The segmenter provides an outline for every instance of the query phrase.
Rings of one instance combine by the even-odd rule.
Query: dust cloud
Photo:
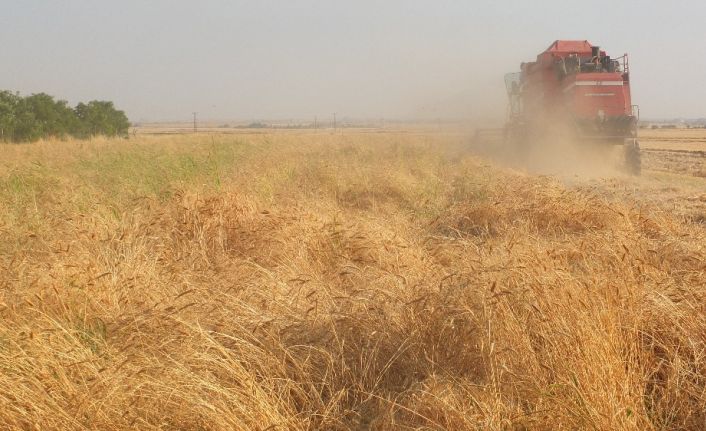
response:
[[[501,128],[494,129],[478,129],[469,146],[469,151],[504,166],[534,174],[556,176],[562,178],[575,178],[587,180],[627,175],[624,168],[624,150],[622,145],[577,139],[569,135],[554,129],[535,137],[521,136],[511,137]]]

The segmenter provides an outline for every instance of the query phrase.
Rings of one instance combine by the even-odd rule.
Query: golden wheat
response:
[[[183,430],[444,429],[702,429],[706,422],[706,230],[700,222],[627,197],[617,198],[596,186],[567,187],[551,179],[504,171],[463,153],[461,137],[410,133],[276,134],[142,138],[127,141],[47,142],[19,146],[3,145],[0,171],[0,422],[5,429],[179,429]]]

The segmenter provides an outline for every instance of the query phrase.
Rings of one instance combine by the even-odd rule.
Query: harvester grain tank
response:
[[[509,100],[508,119],[504,130],[505,140],[520,146],[531,145],[531,141],[539,141],[551,130],[561,129],[577,142],[590,145],[622,145],[624,149],[625,165],[630,173],[639,175],[641,167],[639,145],[637,138],[638,107],[632,104],[628,55],[613,57],[587,41],[557,40],[536,57],[536,61],[521,64],[520,72],[505,75],[505,82]]]

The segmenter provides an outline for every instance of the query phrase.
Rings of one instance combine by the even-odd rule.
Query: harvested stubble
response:
[[[706,234],[702,226],[632,201],[615,201],[590,188],[568,190],[550,179],[502,171],[450,150],[449,137],[396,134],[284,135],[146,138],[137,141],[49,142],[1,149],[6,157],[0,170],[0,269],[0,421],[4,428],[53,430],[88,429],[299,430],[324,429],[702,429],[706,423]]]

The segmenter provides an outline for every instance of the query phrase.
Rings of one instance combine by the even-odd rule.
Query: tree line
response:
[[[74,107],[69,106],[68,102],[64,100],[55,100],[53,96],[43,93],[34,94],[23,97],[18,93],[13,93],[9,91],[0,91],[0,140],[8,142],[29,142],[44,138],[63,138],[69,136],[82,139],[97,135],[112,136],[127,136],[130,123],[124,112],[115,108],[113,102],[96,100],[85,103],[79,103]]]

